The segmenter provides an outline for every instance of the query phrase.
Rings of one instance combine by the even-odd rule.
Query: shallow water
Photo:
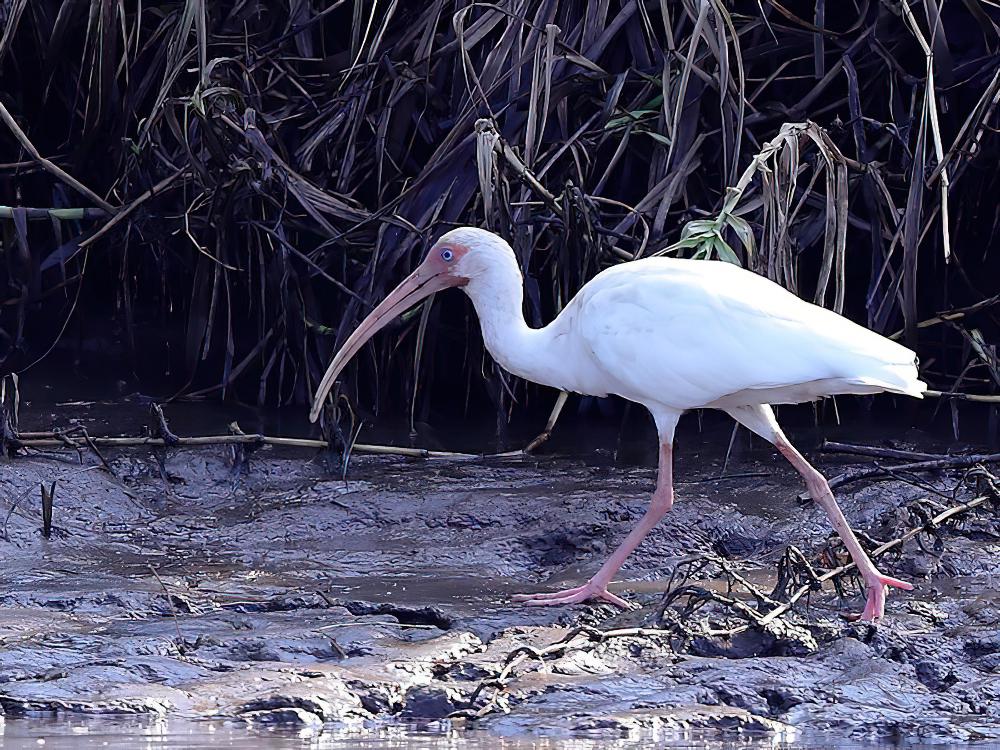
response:
[[[825,736],[812,738],[782,739],[765,736],[740,736],[721,738],[715,733],[656,733],[617,739],[611,738],[504,736],[482,731],[422,727],[413,725],[383,726],[360,731],[296,730],[288,728],[254,729],[231,723],[206,721],[196,722],[177,720],[146,722],[117,719],[36,719],[10,720],[5,727],[0,724],[0,749],[5,750],[82,750],[111,747],[123,750],[197,750],[222,747],[243,750],[524,750],[539,748],[551,750],[615,750],[646,745],[677,750],[692,748],[707,750],[884,750],[903,747],[909,750],[939,750],[943,745],[916,742],[866,743]]]

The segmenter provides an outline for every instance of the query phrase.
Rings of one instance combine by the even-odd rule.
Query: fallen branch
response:
[[[931,390],[924,391],[924,396],[935,398],[944,398],[962,400],[977,402],[1000,404],[1000,395],[975,394],[971,394],[955,392],[943,392]]]
[[[868,456],[873,457],[907,460],[912,461],[916,459],[933,460],[946,458],[946,454],[935,454],[912,451],[908,451],[861,445],[848,444],[824,440],[819,449],[825,452]]]
[[[1000,453],[953,456],[886,467],[877,464],[847,471],[829,480],[829,485],[832,489],[864,479],[883,476],[902,471],[930,471],[957,468],[966,468],[980,464],[1000,463]],[[798,494],[799,500],[810,500],[810,495],[806,492]]]
[[[119,447],[164,447],[249,444],[318,449],[328,449],[329,445],[326,441],[315,439],[266,436],[261,434],[237,434],[229,435],[178,437],[174,440],[165,440],[161,437],[145,436],[93,436],[88,440],[96,446]],[[397,455],[422,458],[476,458],[474,454],[382,445],[356,444],[353,451],[369,454]],[[48,448],[55,447],[65,447],[65,441],[58,436],[64,434],[58,431],[46,433],[30,433],[34,437],[20,437],[13,443],[15,447]]]

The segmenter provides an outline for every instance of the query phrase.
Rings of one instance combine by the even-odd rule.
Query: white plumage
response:
[[[617,395],[648,407],[657,425],[661,448],[657,487],[649,511],[615,553],[585,585],[567,591],[519,597],[530,604],[565,604],[597,597],[628,606],[606,587],[629,554],[673,503],[672,454],[675,427],[682,412],[697,408],[720,408],[776,446],[805,478],[812,497],[825,509],[869,587],[863,618],[876,620],[883,615],[886,586],[912,588],[909,584],[881,574],[864,552],[836,504],[826,480],[786,440],[769,405],[809,401],[835,394],[867,394],[886,391],[920,397],[927,386],[918,378],[915,353],[822,307],[805,302],[770,280],[726,262],[662,258],[644,259],[606,269],[589,281],[549,326],[532,330],[523,320],[523,279],[513,251],[501,237],[477,228],[460,228],[445,234],[431,249],[423,263],[366,318],[333,359],[318,389],[311,416],[316,420],[326,396],[343,367],[371,335],[419,299],[450,286],[460,286],[472,300],[480,320],[485,344],[496,361],[511,373],[542,384],[594,396]]]
[[[804,301],[768,279],[723,261],[652,258],[616,266],[599,274],[585,286],[553,324],[554,331],[575,334],[607,375],[607,391],[644,403],[651,401],[679,409],[808,402],[824,395],[872,393],[885,390],[919,396],[926,387],[917,378],[915,353],[826,309]]]

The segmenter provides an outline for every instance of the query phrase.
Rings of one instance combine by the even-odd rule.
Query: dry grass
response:
[[[592,275],[609,264],[660,253],[718,257],[747,264],[800,293],[888,333],[901,328],[947,389],[956,381],[996,389],[996,307],[977,307],[975,319],[929,329],[917,325],[941,310],[974,305],[997,291],[997,105],[1000,101],[999,12],[986,0],[957,3],[779,3],[510,0],[504,2],[327,0],[114,3],[97,0],[0,1],[0,219],[5,258],[2,336],[5,369],[18,369],[49,349],[70,316],[112,301],[125,330],[162,330],[163,352],[197,395],[226,395],[234,388],[263,402],[305,403],[332,350],[367,308],[397,282],[433,237],[456,223],[486,225],[510,239],[527,271],[528,320],[543,323]],[[437,346],[442,336],[455,336],[431,302],[359,361],[361,403],[381,402],[416,419],[427,408],[424,393],[442,364],[477,373],[503,416],[520,388],[483,360],[477,336],[460,336],[462,346]]]

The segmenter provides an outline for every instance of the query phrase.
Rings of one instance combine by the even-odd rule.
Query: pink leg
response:
[[[592,599],[603,599],[626,609],[632,608],[626,601],[608,591],[607,586],[629,556],[649,532],[671,508],[673,503],[672,472],[672,446],[670,442],[661,442],[657,486],[647,511],[623,542],[592,578],[585,585],[553,593],[515,595],[512,599],[530,606],[555,605],[577,603]]]
[[[875,621],[883,618],[887,588],[889,586],[912,591],[913,586],[907,582],[881,574],[862,547],[837,504],[827,481],[787,440],[779,431],[775,441],[776,447],[802,475],[806,482],[810,495],[826,512],[834,528],[841,538],[868,587],[868,594],[866,606],[860,618],[867,621]]]

